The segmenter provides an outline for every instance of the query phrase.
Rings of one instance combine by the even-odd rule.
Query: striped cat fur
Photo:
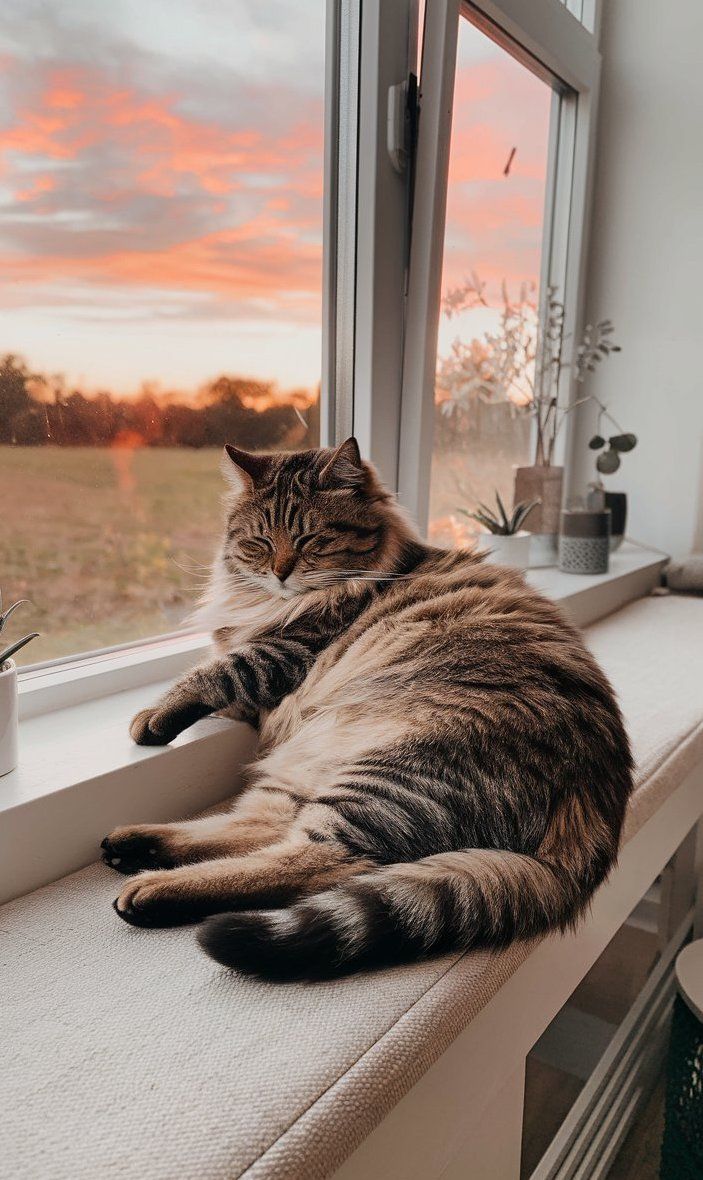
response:
[[[188,822],[118,828],[102,842],[106,863],[133,876],[114,903],[120,918],[139,926],[160,926],[203,921],[197,937],[207,953],[230,968],[273,980],[322,978],[480,946],[496,947],[574,925],[614,863],[633,775],[630,751],[613,691],[574,628],[515,572],[486,562],[468,551],[445,551],[423,544],[352,438],[337,449],[258,456],[227,447],[226,472],[230,484],[226,531],[201,615],[214,632],[214,659],[186,675],[158,704],[134,718],[131,734],[139,744],[162,744],[206,714],[226,709],[260,727],[260,749],[244,790],[226,813]]]

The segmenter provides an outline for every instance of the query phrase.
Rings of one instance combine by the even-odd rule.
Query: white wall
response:
[[[624,352],[606,361],[591,387],[612,409],[623,428],[639,435],[639,448],[624,457],[620,471],[603,481],[611,489],[629,492],[629,536],[651,543],[677,557],[703,548],[703,3],[699,0],[605,0],[602,36],[603,72],[587,298],[588,319],[612,317]],[[581,481],[592,477],[592,470],[581,438],[575,454]]]

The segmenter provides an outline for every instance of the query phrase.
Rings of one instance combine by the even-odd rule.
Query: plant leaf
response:
[[[30,604],[30,600],[23,599],[17,601],[7,609],[4,613],[0,614],[0,632],[3,630],[5,625],[12,614],[19,606],[26,604]]]
[[[637,437],[632,433],[627,433],[610,437],[608,441],[611,448],[616,451],[623,453],[631,451],[637,444]]]
[[[617,451],[609,448],[601,453],[596,460],[596,464],[597,470],[603,474],[612,474],[619,468],[621,460]]]
[[[538,498],[528,503],[522,502],[516,506],[512,522],[512,532],[517,533],[533,509],[541,502]]]
[[[502,523],[507,531],[509,532],[510,528],[510,521],[500,495],[496,489],[496,500],[502,521]]]
[[[0,652],[0,670],[8,659],[33,639],[39,637],[39,633],[31,633],[16,641]]]
[[[501,525],[493,518],[488,517],[479,511],[471,513],[466,513],[469,517],[475,520],[488,530],[491,534],[496,534],[500,533]]]
[[[593,450],[599,450],[606,446],[606,441],[601,435],[595,434],[590,440],[588,444],[589,448]]]

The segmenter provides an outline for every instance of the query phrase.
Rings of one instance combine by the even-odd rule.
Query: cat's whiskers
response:
[[[347,570],[322,570],[300,575],[300,581],[312,587],[319,588],[331,587],[346,582],[386,582],[402,580],[411,580],[416,576],[412,574],[403,574],[392,571],[384,571],[372,572],[368,570]]]

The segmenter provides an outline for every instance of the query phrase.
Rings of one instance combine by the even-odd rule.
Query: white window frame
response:
[[[334,202],[325,222],[327,344],[323,369],[323,444],[337,443],[354,432],[364,454],[376,464],[389,487],[397,488],[405,292],[408,262],[408,173],[395,170],[388,150],[388,106],[390,88],[405,84],[417,58],[418,0],[328,0],[328,30],[335,30],[328,60],[328,118],[337,127],[328,134],[326,171],[327,199]]]
[[[412,171],[396,172],[386,142],[389,89],[406,81],[417,61],[418,0],[327,0],[326,34],[322,390],[321,425],[323,446],[355,433],[364,452],[424,528],[427,515],[432,435],[432,412],[453,85],[460,0],[426,0],[422,92],[414,174],[412,234],[409,219],[408,189]],[[577,110],[559,133],[573,138],[573,169],[557,171],[559,215],[553,219],[552,264],[568,254],[564,286],[568,330],[580,322],[600,59],[595,36],[585,25],[597,28],[599,0],[583,0],[583,25],[557,0],[474,0],[473,9],[578,94]],[[21,711],[31,716],[179,675],[208,653],[208,636],[179,633],[32,666],[21,671]],[[573,445],[567,432],[566,449]]]
[[[455,0],[430,0],[426,10],[420,95],[420,112],[404,348],[398,482],[399,497],[425,533],[427,524],[433,433],[434,393],[454,79],[459,21],[467,14],[515,52],[566,85],[569,93],[553,106],[559,117],[552,120],[541,289],[552,283],[562,292],[565,309],[564,332],[574,340],[582,317],[586,254],[600,70],[596,37],[558,0],[473,0],[470,4]],[[568,404],[573,396],[568,370],[563,376],[562,404]],[[567,429],[560,453],[567,467],[573,440]]]

